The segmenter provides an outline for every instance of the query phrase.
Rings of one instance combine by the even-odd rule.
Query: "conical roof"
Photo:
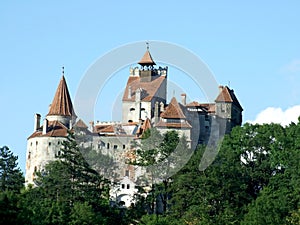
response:
[[[156,64],[153,60],[151,55],[148,49],[147,49],[144,55],[138,63],[139,64],[142,66],[156,65]]]
[[[65,79],[64,74],[61,79],[55,94],[54,98],[50,107],[48,115],[52,115],[69,116],[75,116],[75,114],[70,96],[67,85]]]
[[[180,106],[175,97],[174,96],[171,100],[171,101],[164,112],[161,113],[161,117],[164,118],[179,119],[183,118],[184,119],[186,118]]]

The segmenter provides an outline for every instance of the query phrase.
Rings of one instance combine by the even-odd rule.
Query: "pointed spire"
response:
[[[147,49],[145,53],[141,59],[138,63],[139,64],[142,66],[152,66],[157,64],[153,61],[153,60],[151,55],[149,51],[149,43],[147,42],[146,41]]]
[[[75,116],[75,114],[70,96],[67,85],[65,80],[64,73],[64,67],[62,67],[62,77],[59,84],[55,94],[54,98],[50,107],[48,115],[52,115],[69,116]]]

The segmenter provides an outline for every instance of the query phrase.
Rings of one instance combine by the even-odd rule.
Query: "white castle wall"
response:
[[[32,138],[28,139],[27,143],[26,164],[26,169],[25,182],[26,186],[29,184],[33,184],[33,181],[35,177],[34,173],[37,171],[41,171],[43,170],[45,166],[49,161],[56,160],[56,156],[60,154],[60,150],[62,146],[62,142],[67,139],[64,137],[34,137],[36,138]]]

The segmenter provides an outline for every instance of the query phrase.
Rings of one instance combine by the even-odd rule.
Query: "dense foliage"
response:
[[[221,143],[219,153],[211,165],[204,171],[199,171],[199,164],[205,151],[210,151],[204,146],[198,146],[189,161],[176,173],[172,173],[171,177],[164,176],[184,157],[184,151],[188,152],[187,143],[184,137],[179,137],[176,132],[168,132],[162,135],[154,130],[149,131],[153,136],[146,133],[139,145],[135,143],[137,157],[133,164],[144,166],[154,177],[158,172],[161,177],[161,183],[148,182],[148,196],[143,195],[144,187],[140,186],[140,192],[136,197],[137,201],[135,205],[128,209],[110,207],[108,197],[109,183],[86,163],[73,137],[66,141],[62,150],[61,160],[49,163],[44,171],[40,171],[36,183],[37,187],[24,189],[22,175],[16,164],[17,158],[5,147],[1,148],[0,155],[0,180],[1,184],[0,203],[0,224],[154,224],[202,225],[217,224],[237,224],[250,225],[254,224],[295,225],[300,223],[300,123],[294,124],[284,127],[276,124],[264,125],[254,125],[246,124],[241,127],[234,128],[230,134],[225,136]],[[172,154],[180,143],[179,152],[182,156]],[[157,164],[163,167],[150,167]]]

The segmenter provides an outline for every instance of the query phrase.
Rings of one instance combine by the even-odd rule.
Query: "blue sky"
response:
[[[300,22],[300,1],[218,1],[168,1],[50,1],[46,2],[30,1],[1,1],[0,6],[0,102],[1,112],[0,146],[7,145],[19,157],[20,167],[25,170],[26,139],[33,131],[33,114],[39,111],[44,117],[52,100],[61,75],[61,67],[65,65],[65,76],[73,99],[81,79],[89,67],[97,59],[112,49],[127,43],[151,40],[155,40],[175,43],[190,50],[199,56],[213,72],[218,83],[228,85],[233,88],[244,109],[244,121],[255,121],[264,122],[264,118],[279,117],[286,118],[299,115],[300,95]],[[113,85],[122,86],[128,75],[128,67],[118,73],[111,81],[112,88],[107,93],[113,96],[119,95],[121,90],[116,90]],[[99,120],[109,120],[112,104],[98,100],[99,110],[94,109]],[[169,79],[176,83],[176,76],[182,76],[178,70],[170,68]],[[198,96],[195,91],[191,96]],[[194,88],[188,88],[192,93]]]

